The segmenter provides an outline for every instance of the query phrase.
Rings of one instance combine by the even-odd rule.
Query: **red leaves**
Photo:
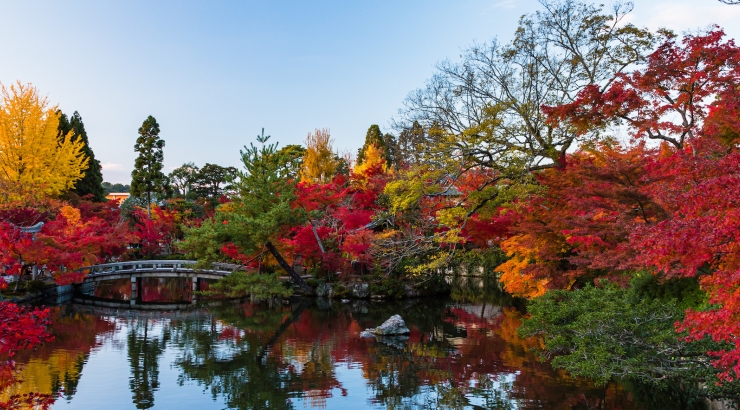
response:
[[[656,181],[645,190],[670,213],[670,218],[653,225],[640,227],[633,232],[632,241],[643,245],[644,251],[640,253],[638,261],[643,264],[664,271],[667,275],[693,276],[702,268],[706,271],[723,267],[731,270],[740,266],[731,256],[737,255],[740,236],[740,153],[726,154],[726,147],[710,139],[699,139],[693,146],[694,155],[678,151],[673,156],[655,161],[651,171]]]
[[[222,253],[230,258],[243,264],[248,262],[251,258],[246,255],[242,254],[239,250],[237,246],[232,243],[228,243],[223,245],[220,250]]]
[[[126,226],[120,222],[120,211],[115,206],[89,203],[82,201],[75,207],[66,205],[44,211],[45,224],[38,234],[23,233],[15,224],[0,222],[0,260],[8,274],[19,275],[23,272],[23,266],[35,265],[40,268],[44,265],[52,272],[58,284],[69,284],[80,280],[82,276],[72,271],[83,266],[98,263],[123,255],[127,250],[127,245],[131,240],[131,236]],[[20,216],[33,216],[31,222],[36,221],[40,214],[34,210],[30,210],[21,206],[15,207],[10,206],[3,211],[10,220],[29,220]]]
[[[177,211],[159,207],[160,206],[152,206],[150,210],[151,216],[148,215],[144,209],[137,209],[135,212],[135,217],[137,221],[135,234],[141,247],[139,251],[143,256],[152,257],[162,253],[166,250],[171,248],[178,215]]]
[[[687,331],[693,340],[707,337],[732,344],[735,348],[713,353],[726,381],[740,378],[740,274],[740,157],[736,145],[740,131],[740,50],[731,40],[725,42],[723,31],[716,29],[700,36],[686,36],[679,45],[674,38],[669,38],[649,57],[645,68],[619,77],[603,92],[592,86],[582,92],[574,103],[559,107],[543,108],[553,123],[565,121],[582,133],[589,131],[593,125],[601,126],[618,119],[625,122],[635,137],[661,139],[672,144],[673,148],[665,146],[633,163],[638,165],[638,175],[621,169],[609,183],[625,193],[624,198],[638,200],[640,208],[633,222],[608,211],[598,216],[604,228],[612,227],[612,234],[605,235],[592,211],[589,226],[578,227],[577,219],[590,213],[583,209],[564,219],[571,227],[563,231],[578,257],[569,259],[573,264],[589,261],[590,268],[610,268],[610,264],[600,263],[611,253],[617,261],[619,254],[635,268],[649,269],[670,276],[701,276],[701,283],[715,308],[704,312],[688,312],[685,321],[677,325],[678,331]],[[576,197],[581,199],[581,205],[595,209],[601,209],[592,193],[600,190],[599,186],[586,184]],[[624,191],[626,177],[630,175],[636,189],[632,192]],[[643,204],[652,204],[652,215],[642,215]],[[551,189],[558,181],[547,182]],[[591,175],[599,175],[599,170],[591,170]],[[602,248],[602,254],[590,251]],[[559,209],[577,210],[568,206]]]
[[[32,309],[24,307],[5,301],[0,301],[0,361],[0,383],[0,392],[19,382],[16,377],[16,363],[12,360],[18,351],[25,349],[30,349],[44,342],[53,340],[53,336],[47,332],[46,328],[49,323],[49,310]],[[53,402],[53,397],[38,394],[23,396],[13,396],[6,402],[0,402],[0,409],[18,408],[19,404],[36,404],[43,408],[48,408]]]
[[[373,214],[382,209],[377,202],[378,197],[382,192],[389,177],[380,166],[371,166],[362,175],[354,174],[349,180],[343,175],[335,175],[330,182],[325,184],[305,182],[298,183],[296,193],[297,197],[293,207],[300,207],[309,212],[311,221],[301,226],[291,227],[290,235],[282,241],[290,250],[293,255],[301,255],[305,265],[319,267],[322,272],[335,272],[347,270],[353,260],[368,264],[373,262],[368,252],[373,242],[374,232],[366,228],[372,221]],[[320,249],[319,240],[324,248],[324,254]]]
[[[48,318],[49,313],[48,309],[32,309],[6,301],[0,301],[0,357],[12,358],[18,350],[31,348],[39,344],[54,339],[51,335],[46,332],[46,327],[49,323]]]
[[[740,81],[740,51],[731,40],[723,41],[725,33],[717,28],[701,36],[685,36],[679,45],[674,37],[668,37],[662,45],[648,57],[645,68],[626,74],[619,75],[604,91],[596,85],[589,86],[580,92],[574,102],[557,107],[543,107],[543,111],[549,116],[552,123],[568,122],[579,134],[585,134],[594,128],[603,126],[615,120],[624,121],[636,139],[648,138],[664,140],[681,149],[686,140],[698,136],[708,112],[708,106],[714,102],[717,96],[737,94],[736,86]]]
[[[648,167],[656,153],[641,144],[628,148],[623,148],[614,142],[575,153],[568,158],[568,166],[564,169],[546,170],[537,177],[545,192],[519,205],[520,211],[511,216],[515,218],[509,234],[514,235],[502,244],[504,249],[513,259],[502,266],[507,274],[503,279],[508,289],[519,289],[528,295],[527,287],[514,283],[519,280],[546,280],[548,288],[569,288],[578,278],[606,275],[618,280],[625,270],[641,268],[635,262],[635,256],[643,251],[628,240],[632,232],[638,227],[652,224],[665,218],[667,213],[644,190],[649,184]]]

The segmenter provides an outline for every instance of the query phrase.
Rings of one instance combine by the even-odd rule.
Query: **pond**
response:
[[[273,306],[236,302],[181,311],[159,312],[98,308],[73,303],[54,307],[52,331],[57,338],[32,352],[18,355],[24,382],[3,395],[33,391],[60,394],[52,409],[296,409],[307,408],[344,409],[628,409],[680,408],[669,399],[639,386],[612,383],[599,388],[587,380],[575,379],[539,360],[533,351],[537,343],[517,336],[521,315],[508,299],[484,283],[471,281],[448,297],[381,302],[292,299],[289,304]],[[375,340],[358,338],[361,330],[376,326],[396,313],[401,314],[411,331],[408,339]],[[163,291],[163,298],[172,299],[172,294]]]

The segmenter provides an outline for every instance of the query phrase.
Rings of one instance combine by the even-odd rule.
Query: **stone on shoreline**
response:
[[[361,299],[369,297],[370,293],[369,285],[366,283],[354,283],[349,286],[351,293],[353,298],[359,298]]]
[[[326,283],[325,283],[318,285],[315,290],[316,296],[320,297],[324,297],[331,298],[333,294],[333,290],[331,285]]]

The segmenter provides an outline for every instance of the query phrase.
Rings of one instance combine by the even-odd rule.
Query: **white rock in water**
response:
[[[372,329],[367,329],[366,331],[376,335],[394,335],[409,334],[410,330],[406,326],[404,321],[400,315],[394,315],[382,324],[376,328]]]
[[[359,338],[373,338],[374,340],[375,336],[373,334],[367,331],[362,331],[359,336],[361,337]]]

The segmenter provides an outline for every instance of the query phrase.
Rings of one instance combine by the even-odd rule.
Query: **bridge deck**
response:
[[[84,267],[76,271],[88,273],[83,282],[89,282],[103,280],[113,280],[134,277],[150,277],[173,278],[181,277],[207,279],[220,279],[236,271],[246,270],[245,266],[236,264],[220,263],[211,263],[211,269],[199,269],[194,267],[198,261],[188,260],[150,260],[146,261],[137,261],[119,262],[95,265]],[[289,281],[290,277],[280,275],[279,279]],[[312,276],[305,274],[302,278],[307,279]]]

